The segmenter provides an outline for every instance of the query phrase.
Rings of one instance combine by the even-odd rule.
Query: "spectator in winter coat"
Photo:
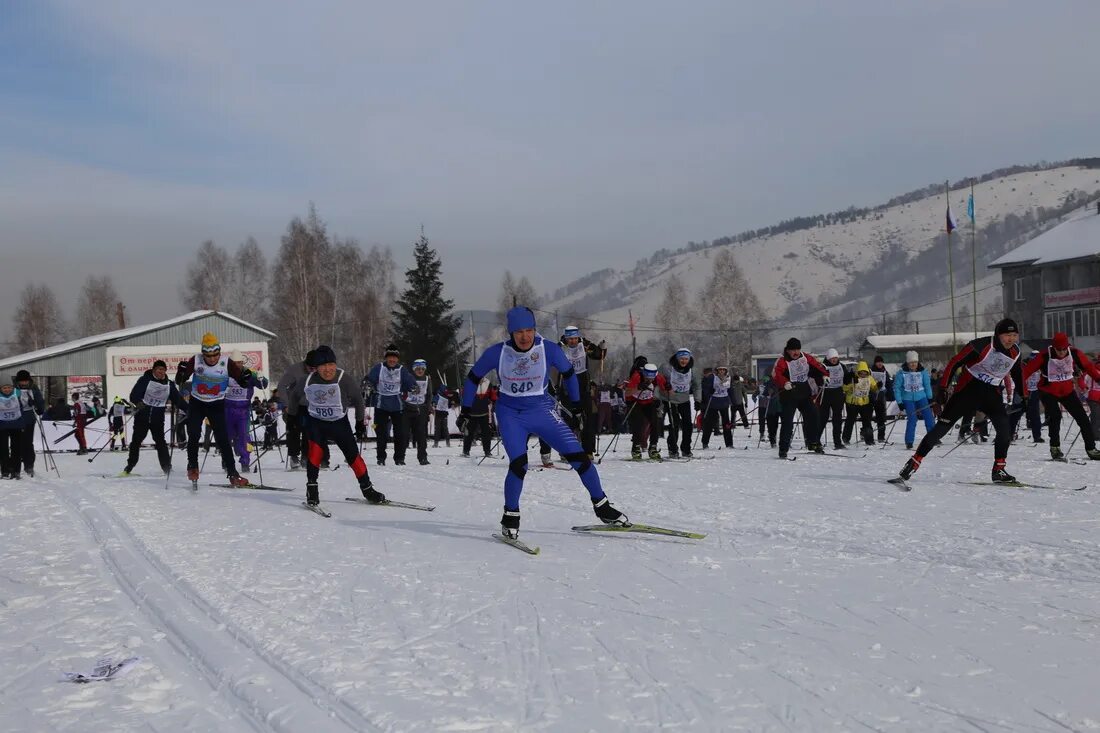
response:
[[[736,421],[738,415],[741,419],[741,423],[745,429],[748,429],[749,423],[745,407],[747,399],[746,387],[744,382],[738,374],[733,373],[730,378],[730,383],[729,392],[731,403],[731,424]]]
[[[879,391],[879,385],[865,361],[858,362],[855,375],[849,375],[849,381],[843,388],[848,406],[847,417],[844,428],[844,436],[845,442],[850,442],[855,422],[858,418],[861,422],[861,436],[867,445],[875,445],[874,432],[872,428],[873,405]]]
[[[434,428],[434,437],[433,448],[438,448],[440,441],[444,441],[446,447],[450,447],[449,415],[454,397],[454,392],[445,385],[440,385],[433,396]]]
[[[926,431],[930,432],[936,423],[930,406],[933,399],[930,375],[919,362],[919,356],[915,350],[906,353],[906,362],[893,378],[895,399],[905,412],[907,417],[905,436],[906,447],[912,450],[915,440],[915,434],[918,417],[924,420]]]
[[[484,456],[491,456],[492,429],[490,424],[491,408],[497,397],[496,390],[492,385],[487,375],[479,381],[473,401],[466,417],[459,416],[458,427],[463,434],[463,456],[468,458],[474,441],[479,435]]]

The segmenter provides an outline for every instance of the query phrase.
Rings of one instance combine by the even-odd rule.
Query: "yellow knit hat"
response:
[[[220,351],[220,344],[217,337],[212,332],[208,332],[203,335],[201,343],[201,349],[203,353],[211,353]]]

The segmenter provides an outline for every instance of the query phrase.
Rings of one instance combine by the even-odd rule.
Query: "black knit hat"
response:
[[[400,352],[397,346],[393,344],[391,344],[386,347],[384,354],[384,357],[395,356],[400,357]]]
[[[1012,318],[1005,318],[998,322],[995,328],[995,335],[1000,335],[1006,333],[1019,333],[1018,325]]]
[[[26,381],[30,381],[31,377],[30,373],[26,369],[22,369],[17,372],[14,379],[15,382]]]
[[[802,346],[800,341],[798,338],[792,337],[786,342],[785,350],[789,351],[796,350],[801,350]]]
[[[165,361],[160,359],[158,359],[153,362],[152,369],[157,369],[155,368],[162,367],[167,368],[167,365]]]
[[[326,345],[321,345],[311,352],[312,358],[309,365],[314,367],[318,367],[324,364],[332,363],[336,364],[336,356],[332,348]]]

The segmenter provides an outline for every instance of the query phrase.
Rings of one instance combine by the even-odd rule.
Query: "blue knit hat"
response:
[[[511,334],[519,330],[536,328],[536,323],[534,314],[531,309],[525,306],[518,306],[512,308],[507,312],[506,319],[508,333]]]

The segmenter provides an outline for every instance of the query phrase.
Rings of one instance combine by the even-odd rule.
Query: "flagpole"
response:
[[[952,228],[950,214],[950,197],[949,181],[945,181],[945,198],[947,201],[947,219],[945,228],[947,232],[947,250],[948,256],[949,278],[952,334],[953,339],[952,344],[953,350],[957,352],[957,345],[955,297],[952,249]]]
[[[968,203],[968,215],[971,221],[971,241],[973,280],[972,295],[972,313],[973,319],[974,339],[978,338],[977,281],[976,254],[976,217],[974,195],[974,182],[972,178],[970,196]]]
[[[636,361],[637,353],[635,331],[633,318],[632,314],[632,310],[628,310],[629,327],[632,338],[632,359]]]

